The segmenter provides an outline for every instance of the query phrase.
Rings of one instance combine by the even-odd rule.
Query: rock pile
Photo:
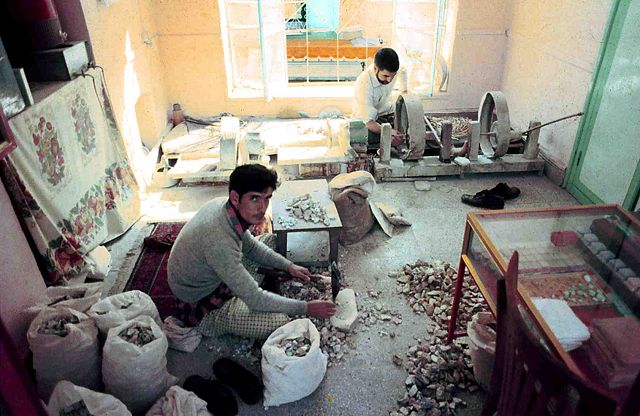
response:
[[[315,223],[323,223],[328,226],[332,219],[318,201],[309,194],[305,194],[305,195],[295,198],[287,205],[286,210],[289,211],[291,215],[303,220]]]
[[[132,325],[122,331],[118,334],[122,339],[130,343],[140,347],[145,345],[156,339],[150,327],[141,325]]]
[[[294,339],[285,339],[281,341],[280,346],[284,351],[287,356],[291,356],[302,357],[308,353],[311,346],[311,341],[308,337],[301,336]]]
[[[60,316],[45,322],[41,325],[38,331],[39,333],[47,335],[56,335],[61,337],[65,337],[68,333],[66,326],[68,324],[75,324],[79,323],[79,318],[73,315],[67,316]]]
[[[356,345],[351,335],[357,333],[356,330],[346,333],[336,329],[331,325],[329,320],[322,319],[310,318],[320,333],[320,345],[321,349],[328,357],[328,367],[343,359],[344,355],[355,349]],[[284,296],[295,299],[307,301],[316,299],[331,300],[331,295],[330,278],[324,279],[313,280],[304,284],[293,280],[282,282],[280,286],[280,293]],[[325,269],[321,274],[328,276],[331,275]],[[360,311],[360,304],[358,308]]]
[[[445,329],[449,320],[456,271],[449,263],[441,262],[430,263],[419,261],[414,264],[409,264],[399,271],[388,274],[398,283],[398,292],[403,294],[416,314],[427,314],[436,324],[428,329],[429,339],[419,340],[417,345],[412,346],[407,350],[405,359],[396,355],[391,358],[397,366],[403,365],[409,374],[405,382],[407,392],[402,399],[398,401],[399,408],[389,414],[393,416],[408,415],[422,415],[435,416],[455,414],[456,408],[467,405],[458,395],[463,391],[475,392],[478,388],[472,372],[472,366],[468,348],[457,342],[445,345],[444,340],[447,333]],[[475,313],[486,310],[483,298],[475,285],[468,283],[470,278],[466,277],[463,284],[463,291],[458,318],[458,326],[463,328]]]
[[[403,269],[389,274],[390,277],[395,278],[398,284],[397,291],[405,296],[415,313],[420,314],[424,313],[434,320],[438,326],[445,328],[449,321],[454,284],[457,272],[448,262],[438,262],[430,263],[419,261],[412,265],[405,265]],[[484,300],[476,285],[469,283],[470,277],[465,277],[463,284],[463,289],[458,318],[458,326],[463,328],[475,313],[486,310]]]

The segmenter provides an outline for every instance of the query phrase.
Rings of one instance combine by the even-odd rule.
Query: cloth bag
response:
[[[286,324],[274,331],[265,342],[262,348],[262,360],[261,365],[265,389],[264,400],[264,407],[277,406],[304,398],[315,391],[324,378],[327,366],[327,356],[320,350],[320,336],[314,324],[308,319],[297,319]],[[304,336],[311,340],[311,345],[307,355],[300,357],[287,355],[280,345],[283,340],[296,338]]]
[[[207,409],[207,403],[192,392],[185,390],[178,386],[172,386],[148,411],[145,416],[211,416],[211,414]]]
[[[96,390],[101,389],[101,360],[97,329],[94,321],[83,313],[66,307],[43,309],[30,324],[27,334],[27,339],[33,355],[33,365],[36,372],[36,378],[39,396],[45,401],[49,398],[56,384],[62,380],[67,380],[77,385]],[[75,316],[79,320],[76,324],[68,323],[63,326],[67,333],[65,336],[42,333],[45,323],[58,319],[72,320]]]
[[[185,327],[183,322],[172,316],[168,316],[163,323],[162,329],[166,336],[167,336],[169,348],[185,352],[192,352],[196,350],[202,339],[202,336],[196,328],[190,327]]]
[[[133,290],[110,296],[94,304],[87,313],[90,317],[94,318],[101,334],[106,335],[110,329],[120,325],[130,320],[144,315],[152,317],[159,326],[161,322],[157,308],[150,296],[138,290]]]
[[[370,230],[375,222],[369,206],[368,193],[360,188],[356,187],[348,187],[335,194],[333,200],[336,206],[342,225],[342,229],[339,236],[339,240],[343,245],[347,245],[355,243],[363,238]]]
[[[102,281],[95,283],[88,283],[70,286],[53,286],[46,289],[46,294],[50,301],[47,306],[56,307],[67,307],[82,312],[86,312],[94,304],[99,301],[102,293]]]
[[[47,412],[49,416],[59,416],[69,414],[75,414],[70,412],[70,407],[82,400],[88,411],[93,415],[108,416],[131,416],[131,414],[124,404],[116,398],[110,395],[93,391],[73,384],[67,381],[60,381],[56,385],[50,398],[47,408]],[[65,413],[66,409],[70,413]]]
[[[343,227],[339,236],[339,241],[344,245],[352,244],[363,238],[369,231],[374,223],[374,218],[369,207],[369,203],[368,198],[375,188],[375,180],[369,172],[363,171],[357,171],[345,174],[340,174],[333,178],[329,183],[329,189],[331,197],[336,206]]]
[[[109,330],[103,351],[102,373],[106,392],[112,394],[119,399],[135,414],[147,411],[152,404],[165,392],[168,387],[176,383],[177,379],[167,372],[167,365],[166,354],[168,347],[167,338],[153,318],[144,315],[133,319]],[[155,339],[142,346],[138,346],[123,339],[119,334],[134,325],[138,325],[150,328]]]

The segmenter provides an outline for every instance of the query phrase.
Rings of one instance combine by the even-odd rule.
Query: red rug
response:
[[[161,223],[157,224],[149,237],[145,238],[144,245],[125,290],[139,290],[149,295],[155,303],[162,319],[171,315],[176,315],[177,300],[170,290],[167,281],[167,264],[172,244],[185,223]]]

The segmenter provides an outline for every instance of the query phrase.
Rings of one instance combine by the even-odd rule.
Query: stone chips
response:
[[[57,317],[48,321],[44,322],[38,330],[39,333],[47,335],[56,335],[62,337],[66,337],[68,333],[66,326],[68,324],[79,324],[79,318],[73,315]]]
[[[456,408],[467,404],[458,395],[465,390],[472,392],[478,389],[472,370],[472,366],[468,348],[461,342],[457,341],[447,345],[443,344],[447,333],[445,329],[448,324],[456,271],[449,263],[439,262],[430,263],[419,261],[414,264],[406,264],[402,270],[389,274],[398,284],[398,292],[403,294],[415,313],[428,315],[436,324],[428,329],[428,339],[418,340],[418,344],[410,347],[406,353],[406,361],[397,356],[391,357],[396,365],[404,365],[409,374],[405,382],[407,392],[399,402],[398,410],[391,412],[390,416],[409,415],[425,415],[434,416],[455,414]],[[458,327],[463,328],[475,313],[486,310],[483,298],[475,285],[469,283],[469,278],[465,277],[458,319]]]
[[[290,213],[297,218],[314,223],[322,223],[327,226],[330,225],[331,220],[326,211],[321,205],[319,201],[318,201],[309,194],[304,195],[296,198],[291,201],[286,208]]]
[[[118,334],[124,340],[139,347],[143,346],[151,342],[156,339],[150,327],[141,325],[133,325],[125,329]]]
[[[284,351],[287,356],[292,357],[290,356],[303,357],[308,353],[311,346],[311,341],[308,337],[301,336],[293,339],[285,339],[281,341],[280,346]]]

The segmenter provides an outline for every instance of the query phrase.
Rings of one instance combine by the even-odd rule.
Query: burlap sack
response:
[[[368,198],[369,192],[355,186],[345,188],[334,195],[333,200],[336,206],[343,227],[338,240],[344,245],[352,244],[362,239],[369,231],[373,225],[374,221],[369,205]]]

